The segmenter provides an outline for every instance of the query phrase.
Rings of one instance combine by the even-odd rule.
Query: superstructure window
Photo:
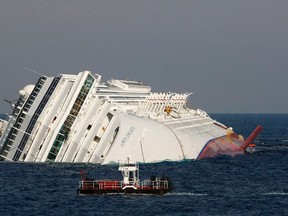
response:
[[[109,122],[110,122],[113,117],[114,116],[110,113],[107,114],[107,115]]]
[[[100,137],[99,136],[95,136],[94,139],[94,141],[98,143],[100,141]]]
[[[111,142],[111,145],[113,143],[119,131],[119,127],[117,127],[114,132]]]

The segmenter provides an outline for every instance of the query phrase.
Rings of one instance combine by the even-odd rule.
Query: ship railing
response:
[[[170,185],[169,186],[169,181],[166,179],[157,178],[154,180],[150,180],[150,179],[142,181],[141,186],[141,188],[145,188],[160,189],[169,189]]]
[[[204,117],[209,118],[211,117],[204,111],[200,109],[197,109],[196,111],[196,115],[197,114]]]
[[[123,181],[112,181],[114,180],[109,181],[105,180],[106,181],[92,180],[83,180],[79,181],[79,189],[95,190],[100,189],[98,190],[105,189],[121,189],[123,186]]]
[[[98,182],[99,188],[100,189],[118,189],[122,188],[123,184],[123,181],[106,181],[102,182]]]

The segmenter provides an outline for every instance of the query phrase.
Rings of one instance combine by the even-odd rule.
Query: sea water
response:
[[[159,176],[163,175],[171,177],[173,184],[173,191],[165,195],[113,195],[79,196],[76,192],[80,178],[79,171],[85,169],[88,176],[99,179],[109,178],[114,179],[122,179],[117,165],[65,164],[56,164],[50,163],[36,164],[0,162],[0,215],[83,215],[87,216],[94,215],[288,215],[288,114],[213,114],[211,117],[225,124],[234,128],[235,132],[239,133],[246,137],[259,123],[265,128],[255,142],[257,146],[254,153],[232,157],[228,156],[222,156],[217,158],[198,160],[189,160],[178,162],[166,162],[147,164],[140,164],[140,176],[142,180],[153,175]]]

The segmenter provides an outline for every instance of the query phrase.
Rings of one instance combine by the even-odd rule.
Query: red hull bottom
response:
[[[241,140],[237,134],[233,133],[228,134],[225,136],[214,139],[209,141],[205,146],[202,151],[199,155],[197,159],[210,158],[212,158],[221,155],[228,155],[233,156],[246,153],[246,149],[262,130],[262,126],[257,126],[253,132],[251,134],[246,140],[246,141]]]

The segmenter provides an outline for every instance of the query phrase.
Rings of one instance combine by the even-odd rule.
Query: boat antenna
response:
[[[41,74],[41,73],[26,67],[21,67],[24,69],[31,72],[35,73],[35,74],[43,76],[47,78],[47,76],[43,74]]]

